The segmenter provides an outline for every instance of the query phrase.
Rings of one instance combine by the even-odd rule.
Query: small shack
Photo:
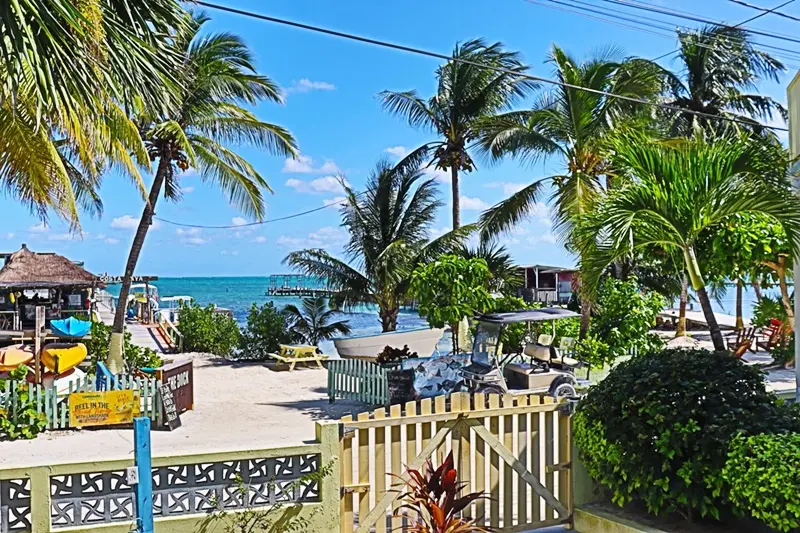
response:
[[[35,306],[45,306],[47,320],[66,318],[73,315],[89,316],[91,312],[91,303],[94,289],[104,286],[98,277],[63,256],[52,253],[39,253],[29,250],[24,243],[19,251],[5,256],[5,263],[0,270],[0,331],[18,331],[35,327]]]

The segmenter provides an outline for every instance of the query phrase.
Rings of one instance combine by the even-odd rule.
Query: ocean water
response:
[[[279,310],[288,304],[302,305],[301,298],[285,297],[272,297],[265,295],[269,285],[268,277],[202,277],[162,278],[152,284],[158,288],[160,297],[189,295],[200,305],[215,304],[219,307],[231,309],[236,320],[243,327],[246,323],[248,311],[253,303],[259,306],[271,301]],[[347,319],[352,330],[351,337],[381,333],[381,327],[377,312],[377,307],[365,306],[350,313],[337,313],[337,319]],[[402,310],[398,318],[398,330],[427,327],[427,321],[419,316],[416,311]],[[326,353],[336,353],[331,342],[321,344],[321,349]],[[110,285],[107,290],[114,295],[118,295],[119,285]]]

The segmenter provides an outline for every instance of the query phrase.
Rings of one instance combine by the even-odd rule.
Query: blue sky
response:
[[[436,60],[319,35],[209,10],[212,20],[205,28],[212,31],[229,31],[239,34],[253,50],[259,70],[276,80],[286,91],[286,105],[263,104],[255,110],[261,118],[288,127],[298,139],[303,156],[294,162],[249,149],[241,150],[266,177],[276,193],[267,197],[267,218],[281,217],[334,202],[341,194],[333,176],[342,174],[358,189],[380,157],[393,158],[431,138],[431,134],[410,129],[403,121],[382,111],[376,95],[379,91],[417,89],[425,98],[434,91]],[[550,76],[551,68],[543,61],[552,42],[581,58],[604,46],[618,45],[629,55],[653,58],[676,49],[675,40],[565,13],[522,0],[407,0],[403,2],[286,0],[266,2],[224,0],[227,5],[449,54],[455,42],[476,37],[504,42],[509,48],[520,51],[534,74]],[[289,251],[303,247],[325,247],[336,253],[347,235],[340,227],[338,210],[334,207],[288,221],[232,230],[191,230],[160,223],[149,233],[136,273],[163,276],[260,275],[286,271],[281,261]],[[82,216],[83,235],[71,235],[65,225],[53,219],[47,227],[11,198],[0,198],[0,250],[13,251],[24,241],[35,251],[54,251],[85,262],[96,273],[122,274],[133,231],[142,209],[142,200],[128,179],[109,173],[101,191],[106,210],[101,219]],[[560,171],[560,161],[551,161],[531,167],[510,160],[496,166],[478,159],[478,170],[462,178],[462,221],[474,222],[481,210],[533,180]],[[189,224],[222,225],[246,222],[219,191],[206,185],[190,171],[180,178],[184,193],[181,203],[159,202],[157,216]],[[552,235],[546,205],[542,204],[531,219],[504,240],[517,262],[568,265],[574,261]],[[736,24],[757,13],[723,0],[652,2]],[[748,27],[796,35],[796,23],[768,15]],[[785,87],[796,70],[790,69],[780,84],[762,83],[762,92],[785,102]],[[442,180],[441,193],[449,206],[442,209],[434,230],[438,233],[450,228],[449,185]],[[790,43],[761,38],[763,42],[788,48],[798,48]],[[800,4],[782,10],[800,16]]]

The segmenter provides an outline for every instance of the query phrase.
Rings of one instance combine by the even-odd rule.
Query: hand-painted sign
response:
[[[106,284],[118,284],[122,283],[123,276],[112,276],[106,273],[105,273],[98,277],[100,281]],[[131,283],[141,283],[153,281],[157,281],[159,277],[155,276],[131,276]]]
[[[176,408],[178,413],[193,409],[193,364],[191,360],[186,361],[181,361],[169,364],[157,369],[156,376],[159,381],[168,386],[174,398]]]
[[[132,423],[134,417],[139,415],[139,395],[132,390],[116,390],[112,391],[77,393],[69,394],[70,427],[81,427]]]
[[[163,409],[165,425],[171,431],[181,426],[181,422],[178,411],[177,411],[175,399],[168,385],[162,383],[159,384],[159,392]]]

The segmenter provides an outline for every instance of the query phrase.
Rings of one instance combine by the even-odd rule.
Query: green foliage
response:
[[[303,512],[303,504],[279,502],[267,506],[257,507],[252,502],[252,489],[238,473],[234,476],[232,491],[234,496],[245,503],[244,509],[227,510],[215,494],[211,499],[212,509],[209,515],[198,524],[197,533],[304,533],[311,530],[311,519],[320,512],[320,508]],[[292,494],[310,483],[315,483],[320,487],[324,478],[332,474],[334,465],[330,463],[321,467],[318,471],[306,474],[282,487],[278,488],[277,483],[272,479],[268,484],[269,492],[281,490],[288,494]]]
[[[124,336],[124,362],[126,371],[130,372],[136,369],[144,367],[156,368],[162,366],[163,361],[157,352],[149,348],[139,346],[133,343],[131,333],[126,330]],[[96,370],[96,362],[107,360],[109,350],[112,328],[100,322],[94,321],[91,325],[90,338],[83,341],[87,348],[88,356],[91,363],[90,374],[94,374]]]
[[[262,360],[267,359],[269,353],[279,353],[279,345],[291,342],[291,335],[288,329],[288,319],[286,314],[279,311],[272,302],[268,302],[260,307],[253,303],[248,314],[247,323],[241,334],[240,349],[237,358],[255,360]]]
[[[729,488],[728,497],[739,511],[760,520],[775,530],[786,532],[800,527],[800,505],[797,501],[800,484],[800,434],[795,433],[787,434],[761,434],[748,437],[737,435],[731,443],[726,464],[722,472],[722,477]]]
[[[587,337],[578,341],[575,346],[575,357],[592,368],[603,368],[604,365],[613,363],[616,357],[607,343],[595,335],[589,334]]]
[[[183,336],[184,350],[188,352],[204,352],[226,357],[230,356],[238,345],[241,334],[234,318],[225,314],[216,312],[213,304],[203,307],[193,301],[188,304],[181,302],[178,329]]]
[[[611,279],[604,281],[598,295],[595,314],[592,321],[592,334],[603,341],[609,347],[611,357],[620,357],[627,354],[632,349],[644,350],[652,347],[653,340],[649,332],[654,325],[656,318],[666,304],[664,297],[656,292],[641,290],[635,276],[626,281]]]
[[[380,364],[398,363],[406,359],[419,357],[417,352],[411,352],[408,346],[406,345],[401,349],[392,347],[387,345],[384,348],[376,358],[376,362]]]
[[[526,324],[522,323],[508,324],[503,330],[500,339],[502,345],[503,353],[509,354],[514,353],[521,353],[524,349],[525,339],[528,333]],[[496,298],[492,300],[492,311],[497,312],[509,312],[534,308],[542,306],[538,303],[534,304],[527,304],[522,298],[510,296],[505,296],[501,298]]]
[[[793,330],[784,343],[774,347],[770,352],[773,360],[773,364],[776,365],[784,366],[795,359],[795,333]]]
[[[761,372],[733,358],[726,352],[709,352],[702,350],[665,350],[638,356],[617,366],[603,381],[591,388],[578,406],[575,421],[575,440],[590,476],[611,490],[613,502],[622,505],[633,500],[643,501],[651,513],[679,512],[688,517],[695,512],[716,517],[728,491],[721,473],[727,458],[728,445],[738,432],[748,435],[800,429],[800,418],[766,391]]]
[[[431,263],[418,266],[411,275],[412,293],[418,301],[418,311],[421,316],[426,318],[432,327],[450,326],[453,330],[454,350],[457,354],[459,349],[457,332],[458,322],[462,319],[490,309],[492,305],[492,298],[486,289],[491,275],[484,259],[467,259],[454,255],[444,255]]]
[[[762,327],[770,325],[772,319],[776,319],[785,324],[789,320],[785,308],[780,298],[774,298],[764,295],[762,299],[754,304],[753,309],[753,315],[751,321],[752,325]]]
[[[320,341],[332,339],[338,334],[347,335],[351,331],[347,320],[334,320],[336,312],[328,308],[326,299],[322,296],[314,298],[304,298],[302,304],[302,310],[292,304],[286,305],[282,311],[290,325],[289,330],[294,341],[310,345],[317,346]]]
[[[4,403],[9,408],[0,412],[0,436],[8,440],[27,439],[32,439],[45,429],[47,421],[45,414],[38,410],[34,396],[30,392],[26,379],[31,369],[26,366],[21,365],[10,372],[8,379],[0,379],[0,390],[6,391],[6,383],[10,382],[9,394],[17,400],[11,401],[7,398]]]

